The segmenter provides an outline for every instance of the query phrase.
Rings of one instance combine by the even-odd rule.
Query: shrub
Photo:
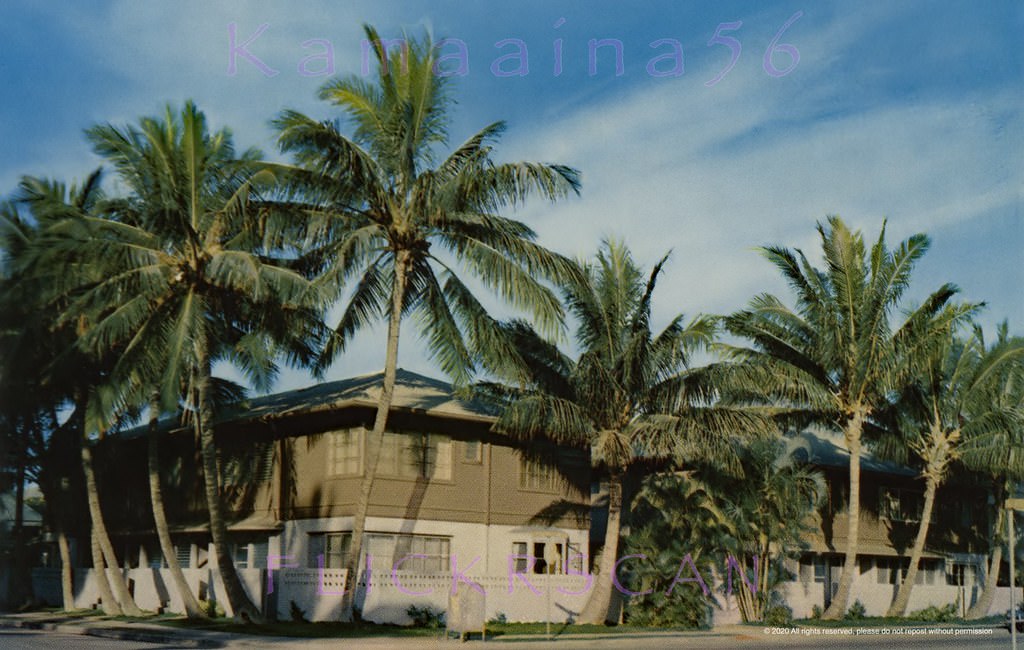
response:
[[[414,605],[407,607],[406,613],[412,620],[412,626],[420,628],[439,628],[444,627],[444,612],[438,612],[427,606],[421,608]]]
[[[866,608],[862,602],[858,599],[850,606],[846,617],[851,620],[861,620],[866,618]]]
[[[820,619],[823,614],[822,608],[818,605],[813,605],[811,613],[811,619]]]
[[[508,623],[507,618],[504,612],[497,612],[495,616],[487,621],[487,625],[503,625]]]
[[[205,611],[207,616],[211,618],[221,618],[225,616],[225,613],[222,607],[213,599],[204,600],[200,600],[200,605]]]
[[[778,604],[770,607],[765,611],[764,622],[766,625],[777,626],[788,626],[792,624],[793,618],[791,608],[783,604]]]
[[[951,603],[942,607],[932,606],[910,613],[906,618],[910,620],[928,622],[947,622],[957,618],[957,607],[955,603]]]

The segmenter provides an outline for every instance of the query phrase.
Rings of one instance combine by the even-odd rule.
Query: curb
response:
[[[55,632],[63,634],[89,636],[101,638],[164,644],[174,644],[181,647],[198,648],[223,648],[226,644],[218,640],[206,638],[196,638],[149,629],[143,630],[123,627],[92,625],[73,625],[38,621],[16,621],[0,619],[0,628],[37,630]]]

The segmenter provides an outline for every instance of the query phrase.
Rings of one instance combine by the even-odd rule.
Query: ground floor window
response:
[[[376,567],[380,561],[387,562],[389,567],[402,571],[424,573],[446,573],[450,571],[451,538],[443,536],[371,533],[367,537],[366,552],[372,556]]]
[[[946,577],[946,584],[952,586],[965,586],[974,585],[978,580],[979,571],[977,565],[970,563],[965,563],[955,562],[947,566]]]
[[[344,568],[349,558],[351,546],[351,532],[340,532],[338,533],[318,533],[310,535],[308,547],[309,551],[308,564],[309,568],[324,568],[337,569]]]
[[[806,555],[800,558],[799,569],[799,579],[802,584],[807,585],[812,583],[825,583],[829,581],[837,583],[842,572],[843,557],[839,556]]]
[[[174,544],[176,558],[178,563],[182,569],[190,568],[191,564],[191,543],[178,542]]]
[[[909,558],[876,558],[876,584],[901,584],[905,578],[909,568]],[[919,568],[914,581],[915,585],[933,585],[938,584],[944,571],[944,564],[941,560],[929,559],[922,559],[919,564]]]
[[[512,545],[513,564],[515,573],[554,574],[564,574],[569,566],[573,567],[574,572],[582,573],[582,558],[578,546],[559,541],[549,540],[539,541],[515,541]]]
[[[266,538],[256,538],[250,537],[247,539],[241,539],[231,544],[231,555],[236,569],[263,569],[267,568],[267,559],[269,540]]]

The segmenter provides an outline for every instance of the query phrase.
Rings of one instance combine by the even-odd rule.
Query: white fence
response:
[[[380,623],[409,624],[409,606],[428,607],[438,613],[446,611],[452,590],[471,588],[481,591],[487,620],[503,615],[510,622],[563,622],[576,619],[586,601],[589,576],[561,575],[468,576],[455,581],[450,574],[374,571],[368,583],[365,578],[358,583],[355,603],[364,619]],[[248,595],[269,614],[273,611],[280,620],[291,620],[294,609],[309,621],[336,621],[341,619],[341,601],[346,582],[344,569],[301,569],[285,568],[269,572],[259,569],[242,569],[238,571]],[[179,612],[184,609],[168,569],[122,569],[138,606],[145,610]],[[823,585],[792,582],[783,584],[783,596],[797,618],[809,616],[814,605],[823,606]],[[193,592],[205,599],[211,597],[231,615],[218,571],[205,569],[184,569],[185,578]],[[882,615],[894,596],[893,585],[877,585],[868,580],[857,580],[850,600],[860,599],[870,616]],[[916,587],[907,612],[933,605],[940,606],[956,602],[960,587],[920,585]],[[33,585],[36,598],[56,607],[62,603],[59,569],[33,568]],[[96,608],[100,603],[93,569],[75,569],[73,579],[76,608]],[[718,598],[723,608],[714,610],[715,625],[740,621],[734,598]],[[1001,613],[1009,608],[1009,587],[998,588],[990,613]],[[967,607],[980,595],[980,588],[967,588],[964,593]]]

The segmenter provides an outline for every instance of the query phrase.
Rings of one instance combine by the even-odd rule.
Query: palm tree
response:
[[[924,503],[906,574],[886,616],[896,617],[904,615],[914,586],[919,563],[928,532],[937,490],[947,479],[951,466],[960,456],[961,443],[975,438],[991,439],[993,435],[1010,427],[1022,416],[993,399],[991,383],[1006,375],[1003,370],[1007,364],[1019,363],[1024,354],[1024,342],[1011,339],[986,350],[981,330],[976,328],[966,341],[950,337],[944,346],[934,351],[926,373],[918,377],[905,400],[899,406],[907,422],[903,428],[909,431],[910,438],[904,444],[921,462],[921,475],[925,482]]]
[[[987,616],[995,595],[998,575],[1003,556],[1003,546],[1006,542],[1005,517],[1006,499],[1013,494],[1013,486],[1024,480],[1024,422],[1024,363],[1005,364],[995,378],[988,384],[986,401],[996,410],[1015,416],[1004,420],[1003,427],[994,427],[983,435],[979,435],[963,440],[960,449],[960,461],[965,467],[986,477],[991,486],[993,526],[989,559],[982,592],[965,617],[975,619]],[[1010,337],[1005,322],[1000,325],[994,349],[1022,345],[1020,337]]]
[[[773,590],[783,578],[782,558],[800,548],[802,535],[810,530],[808,519],[814,516],[816,506],[825,492],[824,479],[818,471],[797,461],[794,450],[789,450],[782,439],[762,438],[750,441],[741,454],[744,480],[723,482],[713,472],[701,477],[712,486],[734,530],[729,550],[744,573],[756,577],[755,589],[750,588],[746,580],[734,578],[738,605],[744,622],[762,621],[771,602]],[[749,565],[748,558],[756,558]]]
[[[583,265],[581,277],[564,288],[565,301],[577,324],[575,339],[580,351],[576,361],[519,320],[505,325],[508,338],[515,342],[515,355],[490,359],[488,369],[513,385],[479,384],[482,391],[505,402],[494,430],[518,439],[588,449],[593,466],[606,472],[608,483],[608,522],[597,580],[579,620],[585,623],[617,622],[617,608],[612,600],[612,574],[619,555],[620,530],[629,513],[629,499],[624,497],[624,485],[652,461],[680,464],[699,460],[735,469],[739,465],[731,443],[733,436],[763,428],[767,423],[742,409],[712,408],[706,390],[691,390],[693,377],[687,370],[687,359],[692,351],[710,345],[715,332],[711,320],[699,317],[684,325],[683,315],[675,316],[661,332],[652,336],[650,322],[651,302],[657,279],[668,257],[659,260],[647,278],[623,244],[606,240],[593,263]]]
[[[87,411],[97,408],[97,394],[89,384],[98,382],[109,364],[110,357],[90,355],[77,347],[75,337],[81,334],[84,321],[74,319],[67,311],[71,296],[60,291],[58,284],[65,281],[64,276],[48,258],[51,231],[61,228],[65,221],[95,211],[103,196],[100,186],[100,174],[97,169],[82,185],[69,188],[57,182],[27,177],[20,182],[20,200],[30,208],[35,224],[30,237],[23,237],[15,259],[20,277],[22,300],[37,313],[35,330],[49,347],[42,362],[43,374],[36,379],[43,385],[50,384],[49,394],[54,401],[46,407],[55,410],[64,399],[73,402],[74,411],[66,426],[77,439],[76,446],[83,474],[91,528],[94,566],[104,608],[108,613],[141,616],[143,611],[137,607],[120,570],[118,561],[105,526],[85,422]],[[96,279],[96,269],[77,267],[72,270],[80,283]]]
[[[291,342],[290,360],[298,360],[317,344],[313,294],[309,281],[284,266],[280,250],[264,246],[253,204],[260,188],[274,181],[269,172],[257,171],[258,152],[252,150],[236,155],[229,131],[208,132],[204,114],[188,101],[178,115],[168,108],[162,118],[143,118],[137,126],[97,125],[86,132],[96,151],[113,165],[129,193],[125,198],[108,202],[104,216],[63,221],[51,234],[48,258],[68,270],[83,265],[98,269],[100,278],[88,285],[67,287],[75,297],[68,311],[90,320],[81,345],[98,353],[119,350],[104,408],[96,413],[94,428],[110,425],[111,416],[134,404],[147,403],[156,388],[160,412],[176,412],[184,394],[197,396],[184,405],[197,418],[211,535],[228,602],[237,620],[262,620],[259,611],[243,589],[230,555],[219,481],[214,433],[213,362],[222,359],[234,362],[260,387],[266,387],[277,369],[271,354],[278,342]]]
[[[498,344],[496,325],[457,273],[457,263],[484,285],[517,307],[528,309],[547,332],[559,328],[563,312],[554,294],[539,281],[571,274],[571,263],[535,244],[535,235],[526,225],[496,213],[534,193],[553,200],[578,190],[578,174],[566,166],[534,163],[495,163],[491,157],[493,144],[505,127],[499,122],[483,128],[435,166],[439,149],[448,143],[449,101],[446,79],[434,74],[435,51],[429,42],[407,41],[401,51],[388,54],[374,28],[365,28],[379,65],[374,84],[355,76],[326,83],[319,96],[341,107],[354,126],[352,137],[343,136],[336,123],[321,123],[294,111],[284,111],[275,121],[282,150],[293,154],[298,166],[289,173],[306,206],[306,242],[312,247],[304,262],[336,299],[351,280],[359,278],[318,366],[321,371],[344,349],[354,332],[384,315],[388,323],[382,392],[366,448],[366,461],[354,518],[350,551],[346,564],[349,576],[356,576],[370,493],[393,395],[402,317],[414,313],[420,320],[429,353],[458,384],[466,381],[474,365],[474,350]],[[344,610],[350,612],[354,590],[348,590]]]
[[[874,426],[873,416],[886,405],[889,395],[900,388],[926,351],[941,343],[952,325],[967,314],[968,308],[944,309],[958,288],[947,283],[930,295],[895,328],[890,320],[909,284],[913,267],[930,245],[926,235],[913,235],[891,251],[886,246],[884,225],[876,243],[867,251],[860,232],[852,232],[838,216],[830,216],[825,224],[817,224],[826,265],[822,270],[812,266],[801,251],[775,246],[764,248],[762,253],[777,267],[796,295],[796,310],[790,309],[779,298],[766,293],[753,299],[748,308],[724,318],[727,331],[751,341],[752,348],[730,347],[732,358],[746,365],[745,381],[738,382],[738,388],[753,402],[775,405],[796,424],[818,423],[842,431],[849,454],[849,495],[845,559],[837,591],[825,613],[825,618],[836,619],[844,615],[856,568],[860,507],[860,458],[866,430],[869,434]]]

